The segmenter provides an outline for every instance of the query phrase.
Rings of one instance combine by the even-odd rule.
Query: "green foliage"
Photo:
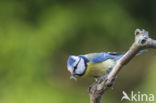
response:
[[[61,0],[57,1],[40,0],[36,1],[37,0],[19,1],[14,0],[10,2],[4,1],[0,1],[0,49],[1,47],[0,54],[0,102],[5,103],[72,103],[89,102],[89,98],[87,94],[87,88],[89,84],[88,82],[80,80],[76,83],[69,80],[69,74],[66,69],[66,64],[67,56],[74,54],[82,54],[90,52],[113,51],[122,51],[126,49],[132,43],[133,37],[133,31],[138,27],[146,25],[151,26],[149,21],[145,19],[139,20],[129,13],[130,11],[123,6],[124,2],[116,2],[112,1],[108,2],[98,1],[65,1]],[[116,95],[111,96],[107,94],[105,100],[113,103],[116,99]]]

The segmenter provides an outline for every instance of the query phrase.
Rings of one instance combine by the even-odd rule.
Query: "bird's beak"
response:
[[[76,79],[78,78],[76,78],[74,73],[72,73],[70,77],[70,79],[78,80]]]

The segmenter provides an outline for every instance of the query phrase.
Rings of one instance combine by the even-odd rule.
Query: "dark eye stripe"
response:
[[[78,62],[74,67],[73,73],[74,71],[75,73],[75,69],[76,70],[79,63],[81,59],[81,57]]]

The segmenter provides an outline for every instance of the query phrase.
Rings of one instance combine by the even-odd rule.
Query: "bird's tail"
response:
[[[139,55],[143,53],[148,52],[148,50],[141,50],[135,55]]]
[[[120,55],[115,57],[115,60],[119,60],[121,58],[125,55],[125,53]],[[141,50],[135,55],[139,55],[143,53],[149,51],[147,50]]]

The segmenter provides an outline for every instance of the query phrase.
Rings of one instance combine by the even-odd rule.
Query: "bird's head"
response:
[[[71,78],[76,79],[75,75],[76,76],[77,75],[78,76],[82,76],[85,72],[87,67],[85,58],[84,58],[80,56],[69,56],[67,63],[67,68],[69,72],[70,70],[71,76]]]

